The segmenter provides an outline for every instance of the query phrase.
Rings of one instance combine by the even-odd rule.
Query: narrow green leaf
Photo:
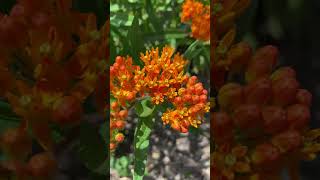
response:
[[[6,129],[11,128],[18,127],[20,123],[19,121],[13,120],[15,121],[7,119],[6,119],[2,117],[0,117],[0,134],[4,132]]]
[[[197,47],[197,46],[201,44],[202,42],[198,40],[197,40],[193,42],[187,49],[184,53],[184,57],[188,59],[189,57],[190,59],[190,57],[193,53],[193,52]]]
[[[156,32],[160,33],[161,32],[163,31],[163,27],[162,27],[160,22],[158,18],[156,16],[155,12],[156,12],[154,8],[153,7],[151,0],[146,0],[146,9],[149,19],[150,17],[150,22],[154,28]]]
[[[144,50],[144,44],[142,34],[139,23],[139,18],[137,14],[136,12],[132,24],[129,30],[127,35],[127,39],[129,42],[130,47],[127,48],[129,48],[131,53],[130,53],[133,58],[134,63],[141,66],[142,64],[142,62],[140,60],[140,52],[143,52]]]
[[[153,128],[155,120],[153,117],[154,112],[148,115],[150,116],[145,117],[141,117],[138,122],[138,124],[135,131],[134,144],[134,170],[133,179],[136,180],[142,180],[146,172],[147,155],[148,155],[149,140],[151,132]]]
[[[2,116],[6,116],[14,118],[17,118],[16,114],[13,112],[11,107],[10,104],[6,103],[8,102],[0,101],[0,113]]]
[[[147,99],[144,99],[136,104],[135,108],[136,112],[139,117],[146,117],[150,116],[153,112],[155,108],[155,106],[151,103],[150,98],[145,98]]]

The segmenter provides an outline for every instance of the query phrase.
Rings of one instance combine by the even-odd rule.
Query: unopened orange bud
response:
[[[32,141],[30,137],[28,135],[26,131],[18,128],[10,128],[4,131],[4,132],[1,136],[1,147],[4,152],[10,154],[11,156],[15,158],[19,158],[23,157],[23,158],[31,152],[32,146]]]
[[[308,107],[304,105],[300,104],[296,104],[289,106],[287,109],[287,115],[288,121],[291,127],[295,129],[300,130],[304,129],[308,123],[310,119],[310,111]]]
[[[188,128],[187,128],[183,126],[181,126],[181,131],[179,132],[183,133],[187,133],[188,132]]]
[[[264,130],[266,133],[273,134],[283,130],[288,127],[288,124],[286,115],[286,111],[280,107],[276,106],[267,106],[262,109],[262,115],[264,122]]]
[[[302,138],[298,131],[292,130],[288,130],[277,135],[272,138],[272,144],[277,147],[280,151],[280,152],[284,153],[288,152],[293,151],[299,147],[302,143]]]
[[[118,108],[118,103],[115,101],[111,103],[111,109],[114,110]]]
[[[116,127],[119,129],[123,129],[125,125],[125,121],[119,120],[115,122]]]
[[[195,105],[198,109],[203,109],[205,105],[205,104],[201,102]]]
[[[187,130],[190,125],[190,122],[185,120],[183,121],[181,121],[182,126],[186,127]]]
[[[258,49],[255,54],[247,69],[245,76],[247,82],[251,82],[257,79],[262,77],[269,76],[272,71],[273,67],[276,65],[277,61],[278,51],[275,47],[271,46],[265,46],[265,47]]]
[[[272,85],[273,93],[273,100],[274,104],[284,106],[293,103],[296,97],[296,94],[299,87],[299,84],[296,79],[290,78],[283,78],[283,79],[273,82],[273,87]]]
[[[272,68],[273,67],[276,65],[278,60],[278,56],[279,52],[277,47],[271,45],[267,45],[257,50],[254,55],[253,58],[254,61],[260,61],[260,60],[269,62]]]
[[[134,93],[133,92],[129,92],[129,94],[127,96],[127,100],[131,101],[132,100],[134,99]]]
[[[200,102],[205,103],[207,100],[207,95],[201,95],[199,99]]]
[[[307,106],[310,107],[312,103],[312,95],[308,90],[304,89],[299,89],[296,95],[296,103],[302,104]]]
[[[200,83],[197,83],[193,86],[196,88],[202,88],[203,90],[203,84],[199,82]]]
[[[110,129],[113,129],[117,127],[115,122],[111,121],[110,122]]]
[[[184,95],[184,99],[183,97],[184,101],[186,101],[187,102],[191,100],[192,98],[193,97],[189,94]]]
[[[122,64],[123,62],[123,58],[121,56],[117,56],[115,62],[118,64]]]
[[[28,163],[28,167],[33,177],[40,177],[45,178],[43,177],[49,178],[47,177],[52,177],[57,170],[57,163],[52,154],[51,154],[47,152],[43,152],[45,153],[40,153],[35,155],[30,159]]]
[[[228,52],[227,57],[227,61],[230,61],[231,65],[231,69],[234,70],[238,71],[246,67],[252,55],[252,51],[250,46],[248,43],[244,42],[240,42],[232,47],[231,48]]]
[[[200,99],[198,95],[194,95],[193,94],[192,99],[193,104],[197,104],[198,103]]]
[[[295,80],[296,76],[296,73],[294,69],[290,67],[282,67],[280,68],[274,72],[271,76],[271,80],[274,81],[275,81],[285,78],[294,78]]]
[[[187,92],[191,94],[195,94],[195,87],[194,86],[190,86],[187,90]]]
[[[116,144],[114,143],[110,143],[109,146],[110,150],[115,150],[116,146]]]
[[[127,68],[123,65],[121,66],[120,67],[120,71],[123,71]]]
[[[124,138],[124,135],[122,133],[118,133],[115,137],[115,140],[119,143],[123,142]]]
[[[119,113],[119,117],[124,118],[126,118],[128,115],[128,111],[126,110],[121,110]]]
[[[55,107],[53,113],[53,122],[57,123],[61,125],[70,124],[78,124],[81,120],[81,115],[83,112],[82,105],[81,103],[76,97],[72,96],[65,96],[59,101],[55,104]]]
[[[114,70],[118,70],[120,66],[119,63],[114,63],[113,66]]]
[[[258,145],[252,155],[252,162],[257,165],[267,167],[269,167],[277,161],[279,160],[280,155],[279,151],[276,147],[271,144],[267,143],[263,143],[265,144]]]
[[[204,89],[202,92],[203,95],[207,95],[208,93],[208,91]]]
[[[180,97],[175,97],[174,102],[176,104],[180,104],[182,102],[182,98]]]
[[[268,78],[262,78],[260,79],[259,79],[245,87],[244,94],[245,92],[246,103],[253,104],[266,104],[270,99],[272,95],[272,91],[271,82]]]
[[[195,86],[195,94],[200,95],[201,94],[203,90],[203,86],[201,85],[199,86]]]
[[[219,90],[218,97],[218,101],[220,106],[224,109],[232,109],[243,103],[243,89],[241,85],[234,83],[229,83],[225,85]]]
[[[251,129],[251,130],[259,128],[262,124],[261,111],[258,105],[250,104],[248,105],[242,105],[235,109],[234,114],[234,121],[237,126],[242,129]]]
[[[178,131],[181,131],[181,128],[178,122],[176,121],[172,121],[171,126],[172,128]]]
[[[194,85],[197,81],[197,77],[195,76],[191,76],[188,81],[189,86],[190,85]]]

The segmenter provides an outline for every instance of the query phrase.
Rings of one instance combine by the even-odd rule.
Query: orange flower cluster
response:
[[[218,103],[221,111],[213,113],[211,121],[212,135],[215,142],[215,151],[213,157],[213,173],[216,178],[236,179],[242,174],[241,176],[270,179],[279,178],[282,170],[303,159],[308,159],[311,157],[315,157],[315,153],[319,151],[319,145],[315,140],[319,135],[319,130],[308,131],[308,124],[310,117],[310,110],[312,95],[306,89],[301,89],[296,77],[295,71],[289,67],[283,67],[273,72],[273,69],[277,63],[278,52],[277,48],[270,46],[266,46],[257,50],[254,55],[249,54],[245,68],[245,85],[232,82],[226,84],[221,87],[218,93]],[[234,152],[242,152],[239,154]]]
[[[236,70],[244,70],[238,68],[243,66],[243,62],[240,61],[247,58],[245,53],[251,53],[251,48],[245,43],[240,43],[231,47],[235,38],[236,32],[235,21],[240,15],[250,4],[250,0],[213,0],[213,33],[212,38],[213,40],[211,48],[211,58],[213,61],[211,64],[211,78],[215,88],[220,88],[224,83],[224,78],[229,68],[230,63],[238,63],[238,66],[234,66]],[[245,57],[239,58],[238,58],[241,54]],[[239,60],[239,62],[235,62],[234,58],[235,59]]]
[[[235,29],[235,22],[236,18],[240,16],[243,11],[250,5],[250,0],[213,0],[213,11],[212,9],[213,17],[213,42],[216,47],[216,43],[229,31],[233,29]]]
[[[78,124],[80,122],[82,113],[82,103],[90,94],[94,93],[102,99],[98,94],[103,92],[105,98],[106,66],[107,55],[108,22],[102,28],[98,29],[95,15],[89,14],[83,14],[71,10],[72,0],[57,1],[59,0],[48,1],[36,0],[19,0],[8,15],[0,14],[0,96],[6,98],[12,107],[14,112],[23,120],[20,128],[22,133],[25,129],[30,128],[35,137],[45,150],[51,151],[54,145],[50,130],[49,123],[54,123],[62,126]],[[9,141],[18,141],[20,136],[14,137],[8,137],[4,134],[4,138],[13,138]],[[101,105],[100,110],[102,111],[104,107]]]
[[[203,87],[202,83],[197,83],[197,76],[193,76],[189,78],[185,88],[180,88],[176,97],[171,100],[176,108],[173,110],[169,110],[163,114],[162,119],[165,124],[171,124],[171,127],[179,131],[184,133],[188,131],[189,126],[197,127],[203,120],[204,114],[209,111],[209,105],[207,102],[208,97],[207,96],[208,92]]]
[[[320,150],[318,139],[320,135],[320,129],[309,130],[308,126],[312,96],[310,92],[301,88],[297,80],[295,71],[289,67],[284,67],[274,70],[278,60],[278,49],[273,46],[265,46],[257,50],[254,54],[249,44],[244,42],[234,43],[236,33],[234,21],[249,4],[250,0],[230,0],[226,1],[214,0],[213,16],[214,20],[212,55],[213,59],[211,70],[211,78],[218,93],[218,111],[211,114],[211,125],[214,149],[212,157],[211,174],[212,179],[252,179],[256,180],[265,179],[281,179],[283,170],[288,170],[291,179],[299,179],[297,172],[298,165],[301,160],[312,160]],[[241,78],[240,84],[233,80],[234,75]],[[227,78],[229,82],[225,83]]]
[[[190,126],[198,127],[202,120],[205,112],[209,112],[209,105],[207,102],[207,91],[204,89],[202,84],[197,82],[197,78],[194,76],[190,77],[184,74],[183,70],[186,62],[181,55],[177,54],[173,56],[174,52],[173,48],[167,46],[162,49],[161,56],[158,48],[147,51],[145,54],[141,54],[140,60],[145,63],[142,69],[138,66],[133,65],[132,58],[117,57],[115,63],[110,68],[110,82],[111,94],[117,100],[111,104],[112,111],[110,124],[111,130],[110,135],[112,146],[110,143],[110,149],[114,149],[114,142],[118,142],[124,139],[122,138],[115,139],[118,135],[118,130],[123,128],[125,119],[128,113],[127,109],[133,101],[139,98],[150,96],[153,104],[158,105],[164,102],[171,102],[175,109],[173,110],[168,110],[163,114],[162,119],[164,124],[170,124],[172,128],[184,133],[187,132]]]
[[[210,6],[202,4],[203,3],[193,0],[186,0],[182,6],[181,22],[185,23],[189,21],[191,21],[191,25],[192,37],[202,40],[206,41],[210,40]]]

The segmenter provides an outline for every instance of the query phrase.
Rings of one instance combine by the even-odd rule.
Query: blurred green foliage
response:
[[[182,53],[196,40],[190,38],[189,34],[190,30],[189,26],[180,22],[180,16],[183,0],[164,0],[160,1],[156,0],[131,0],[127,1],[119,0],[111,0],[110,9],[110,31],[111,35],[110,44],[110,59],[112,64],[117,55],[125,56],[130,55],[136,64],[142,65],[139,59],[140,54],[153,47],[162,47],[165,45],[169,45],[175,48]],[[203,62],[205,58],[209,64],[209,44],[198,42],[196,47],[189,56],[185,55],[188,60],[193,60],[197,63],[199,72],[205,67],[209,67]]]
[[[112,156],[110,159],[110,167],[113,169],[117,170],[120,176],[131,176],[132,174],[130,168],[130,164],[132,164],[133,160],[134,159],[130,156],[121,156],[120,158],[116,158]]]

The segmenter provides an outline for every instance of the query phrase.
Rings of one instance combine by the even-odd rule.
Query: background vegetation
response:
[[[210,50],[210,43],[206,42],[198,41],[190,37],[190,25],[180,23],[180,16],[183,0],[130,0],[126,1],[118,0],[112,0],[110,3],[110,64],[114,62],[116,56],[133,56],[134,64],[143,65],[139,58],[140,54],[153,47],[159,47],[160,49],[165,45],[169,45],[173,47],[191,62],[186,67],[186,74],[197,75],[207,90],[210,86],[209,78]],[[186,134],[181,134],[168,127],[163,126],[159,115],[156,120],[156,124],[153,132],[151,138],[148,169],[149,173],[147,178],[155,179],[164,178],[168,179],[179,178],[183,179],[187,178],[203,178],[209,175],[209,119],[198,129],[192,129],[190,133]],[[133,136],[136,125],[136,117],[133,112],[129,113],[128,124],[124,133],[126,137],[124,142],[120,144],[110,161],[112,178],[121,177],[130,177],[133,163]],[[209,1],[202,1],[208,4]],[[204,153],[205,149],[208,152]]]

